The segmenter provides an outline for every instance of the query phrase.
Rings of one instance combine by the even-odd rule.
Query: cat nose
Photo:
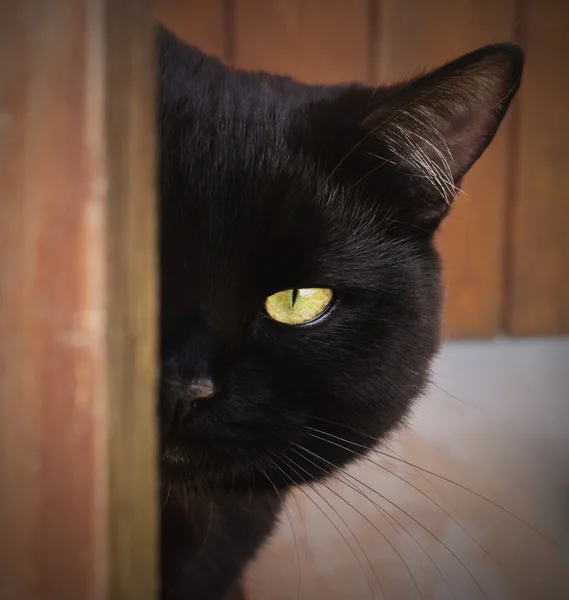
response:
[[[215,386],[213,382],[210,378],[199,378],[201,379],[192,380],[185,389],[184,398],[191,408],[199,408],[204,402],[213,397],[216,392]]]
[[[159,411],[160,425],[163,435],[168,435],[178,426],[183,426],[187,417],[201,409],[207,408],[213,401],[214,397],[219,389],[210,377],[198,377],[194,379],[182,381],[178,379],[161,379]]]

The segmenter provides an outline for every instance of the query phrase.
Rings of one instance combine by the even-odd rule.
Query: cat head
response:
[[[270,489],[318,479],[370,449],[400,423],[428,381],[429,365],[439,345],[441,294],[439,262],[432,238],[452,205],[463,178],[493,138],[520,83],[524,56],[515,44],[489,45],[417,78],[394,86],[373,88],[361,85],[308,86],[284,77],[235,70],[188,47],[162,29],[159,33],[159,163],[161,255],[161,379],[162,471],[165,479],[205,487]]]

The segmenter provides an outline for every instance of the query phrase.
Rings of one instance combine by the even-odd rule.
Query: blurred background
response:
[[[363,81],[374,85],[403,79],[485,44],[500,41],[517,41],[526,50],[527,64],[522,87],[495,140],[468,176],[450,218],[444,224],[437,240],[444,259],[446,289],[445,334],[448,340],[435,366],[432,390],[419,404],[409,425],[397,433],[381,454],[316,489],[299,490],[289,501],[281,526],[245,576],[250,600],[377,598],[408,600],[414,598],[569,599],[569,337],[569,265],[569,9],[569,1],[549,0],[155,0],[159,19],[184,39],[233,65],[290,75],[308,82]]]

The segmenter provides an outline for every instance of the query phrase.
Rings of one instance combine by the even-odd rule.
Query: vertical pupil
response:
[[[298,296],[298,288],[297,290],[296,288],[292,290],[291,297],[291,307],[294,307],[295,304]]]

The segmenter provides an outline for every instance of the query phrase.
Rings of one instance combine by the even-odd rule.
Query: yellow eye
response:
[[[298,289],[290,289],[279,292],[270,296],[266,299],[265,306],[268,315],[273,319],[284,324],[295,325],[305,324],[315,319],[324,313],[329,306],[333,296],[332,290],[327,288],[300,288]]]

